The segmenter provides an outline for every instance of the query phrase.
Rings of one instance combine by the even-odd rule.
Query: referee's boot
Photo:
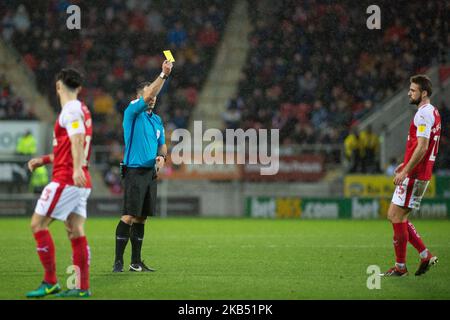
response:
[[[143,261],[136,263],[132,263],[129,268],[129,271],[134,272],[152,272],[156,271],[156,270],[145,265]]]
[[[124,266],[123,261],[118,260],[114,262],[113,268],[112,272],[116,273],[120,272],[123,272],[124,271],[123,268]]]

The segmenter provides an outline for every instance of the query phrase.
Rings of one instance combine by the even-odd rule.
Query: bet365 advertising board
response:
[[[246,216],[257,218],[288,218],[311,219],[371,219],[386,218],[387,211],[392,199],[390,198],[301,198],[289,197],[285,198],[277,197],[247,197],[246,202]],[[432,199],[423,199],[420,211],[412,211],[412,216],[416,218],[434,219],[437,218],[450,218],[450,199],[446,198],[434,198]]]

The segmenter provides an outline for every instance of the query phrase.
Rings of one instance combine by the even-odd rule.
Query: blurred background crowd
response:
[[[32,106],[25,104],[21,98],[16,93],[13,89],[10,83],[3,73],[0,72],[0,119],[21,120],[29,120],[36,119],[36,117]]]
[[[168,132],[176,128],[186,128],[199,93],[213,59],[216,47],[220,40],[232,2],[220,0],[176,1],[163,2],[155,1],[70,1],[70,3],[79,5],[83,13],[81,23],[83,27],[80,32],[67,32],[66,22],[68,1],[55,0],[38,3],[26,3],[19,6],[13,1],[0,4],[2,37],[17,49],[35,75],[38,88],[47,95],[56,111],[60,108],[52,83],[54,75],[63,67],[70,65],[84,72],[86,79],[81,98],[91,109],[95,123],[93,144],[104,146],[111,151],[104,155],[105,161],[111,164],[105,171],[105,178],[112,191],[120,191],[120,179],[113,168],[122,158],[122,115],[130,100],[135,99],[135,89],[138,83],[154,79],[159,74],[163,60],[162,49],[171,49],[175,54],[176,66],[167,86],[172,90],[163,89],[164,99],[158,102],[157,112],[162,114]],[[0,118],[7,118],[12,112],[15,118],[31,117],[30,112],[23,107],[19,98],[12,95],[1,77],[2,98],[0,108]],[[9,96],[4,109],[3,95]],[[26,5],[33,5],[33,10],[28,10]]]
[[[382,29],[373,31],[356,26],[364,26],[367,16],[350,1],[309,0],[305,1],[285,0],[273,2],[270,6],[257,11],[257,0],[249,0],[249,14],[253,30],[248,40],[251,47],[245,67],[242,71],[236,96],[230,99],[223,117],[224,128],[279,128],[281,145],[342,144],[351,172],[379,172],[384,170],[367,159],[369,153],[376,160],[379,149],[379,132],[358,146],[354,142],[358,140],[353,128],[387,98],[406,86],[411,75],[423,71],[433,62],[445,62],[449,36],[444,26],[446,4],[442,1],[412,2],[405,6],[402,2],[390,2],[383,12]],[[168,132],[176,128],[187,128],[200,91],[211,66],[233,2],[221,0],[171,1],[69,1],[82,7],[82,29],[78,32],[67,32],[66,24],[68,0],[54,0],[39,2],[25,1],[18,7],[14,0],[0,3],[0,29],[2,37],[18,51],[34,74],[38,88],[49,97],[55,110],[59,110],[52,78],[60,68],[71,65],[85,72],[86,82],[81,98],[92,110],[95,123],[93,144],[106,146],[105,161],[111,164],[104,171],[105,180],[114,192],[121,192],[120,179],[115,165],[122,159],[122,112],[134,95],[136,83],[154,78],[158,74],[163,58],[161,49],[170,49],[175,52],[176,66],[157,111],[162,115]],[[24,104],[0,73],[0,119],[34,119],[33,108]],[[442,144],[448,145],[449,112],[444,102],[438,101],[444,122]],[[436,11],[442,13],[434,19],[420,19],[424,16],[435,16]]]
[[[250,12],[254,29],[250,37],[251,50],[246,67],[243,71],[237,96],[229,101],[228,111],[224,118],[228,128],[280,128],[281,144],[342,143],[352,127],[371,112],[385,99],[406,86],[411,75],[422,71],[434,61],[445,59],[446,45],[449,35],[443,28],[445,16],[434,19],[421,19],[422,16],[435,16],[437,12],[445,12],[445,4],[439,1],[411,2],[406,6],[401,2],[391,2],[382,12],[382,30],[375,31],[357,27],[365,26],[367,15],[361,14],[361,8],[350,1],[306,1],[285,0],[276,2],[264,12],[254,10]]]

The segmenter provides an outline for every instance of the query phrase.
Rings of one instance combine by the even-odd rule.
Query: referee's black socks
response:
[[[131,226],[120,220],[117,226],[116,231],[116,246],[115,257],[115,261],[121,261],[123,264],[123,255],[127,244],[130,237],[130,232]]]
[[[144,235],[144,230],[145,224],[139,223],[133,223],[131,227],[131,232],[130,237],[132,248],[132,252],[131,263],[133,264],[141,262],[141,251]]]

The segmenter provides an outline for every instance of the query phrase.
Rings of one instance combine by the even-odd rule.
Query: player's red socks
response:
[[[37,252],[45,271],[44,281],[50,284],[57,284],[56,272],[55,253],[55,248],[53,240],[48,230],[42,230],[34,233],[34,237],[36,241],[37,247]]]
[[[73,264],[79,268],[80,272],[80,280],[79,282],[81,290],[85,290],[89,289],[89,274],[90,254],[90,250],[85,235],[71,240],[72,245],[73,257]]]
[[[393,240],[396,258],[396,263],[399,264],[404,265],[406,261],[406,252],[409,235],[408,232],[408,227],[407,222],[402,222],[404,223],[393,223],[394,235]]]
[[[416,230],[413,224],[409,221],[407,221],[408,231],[409,237],[409,241],[416,249],[419,253],[419,254],[426,250],[426,247],[423,242]]]

